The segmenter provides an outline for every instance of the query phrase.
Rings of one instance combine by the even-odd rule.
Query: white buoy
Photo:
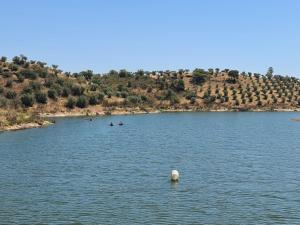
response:
[[[171,181],[175,182],[179,180],[179,172],[176,170],[172,170],[171,173]]]

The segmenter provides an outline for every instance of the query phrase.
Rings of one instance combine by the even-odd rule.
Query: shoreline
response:
[[[45,119],[43,122],[33,122],[21,124],[17,124],[5,127],[0,129],[0,132],[11,131],[15,131],[27,129],[37,128],[41,128],[46,127],[55,123],[48,120],[47,119],[52,118],[61,118],[84,117],[91,117],[110,116],[130,115],[149,114],[166,113],[189,112],[213,112],[211,113],[218,112],[300,112],[300,108],[290,109],[267,109],[269,110],[263,109],[252,109],[244,111],[239,110],[235,109],[227,109],[222,109],[201,110],[187,109],[176,109],[154,110],[134,110],[130,111],[122,110],[116,110],[108,113],[104,111],[91,113],[86,111],[78,112],[71,112],[49,113],[43,113],[39,114],[40,118]],[[292,121],[300,122],[300,118],[291,118]]]

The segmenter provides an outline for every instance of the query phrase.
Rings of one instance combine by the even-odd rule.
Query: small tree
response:
[[[183,80],[181,79],[179,79],[176,85],[176,91],[181,92],[179,91],[184,91],[185,89],[185,85]]]
[[[35,94],[35,98],[37,103],[46,104],[47,102],[47,97],[46,93],[42,92],[38,92],[36,93]]]
[[[76,102],[74,98],[73,97],[69,97],[67,100],[67,102],[65,104],[66,107],[70,109],[73,109],[75,106]]]
[[[15,99],[17,95],[15,91],[12,90],[8,90],[5,95],[6,98],[9,99]]]
[[[80,108],[84,108],[87,107],[88,103],[86,97],[84,96],[79,96],[78,100],[77,98],[76,106]]]
[[[196,84],[199,85],[203,84],[207,79],[208,77],[208,72],[202,69],[195,69],[193,72],[192,78],[191,82]]]
[[[2,56],[0,60],[1,62],[5,63],[7,61],[7,57],[3,56]]]
[[[21,96],[21,100],[22,104],[26,107],[32,107],[34,103],[34,99],[33,99],[32,95],[28,94],[24,94],[26,95]]]
[[[237,70],[231,70],[228,72],[229,80],[227,80],[231,83],[236,83],[237,78],[238,80],[239,75],[239,71]]]
[[[269,67],[267,72],[266,75],[268,78],[269,79],[271,79],[273,77],[273,73],[274,73],[273,67]]]
[[[57,100],[57,95],[58,95],[56,90],[53,88],[52,88],[48,90],[48,97],[54,100]]]

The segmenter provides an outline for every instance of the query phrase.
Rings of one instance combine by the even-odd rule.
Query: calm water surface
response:
[[[56,125],[43,129],[34,129],[14,132],[0,133],[0,224],[300,224],[300,123],[290,121],[291,118],[300,117],[299,113],[168,113],[164,114],[104,117],[96,118],[91,122],[85,118],[58,119]],[[181,181],[177,184],[170,184],[169,179],[169,172],[175,167],[181,172]],[[111,121],[116,123],[123,121],[125,126],[108,126]]]

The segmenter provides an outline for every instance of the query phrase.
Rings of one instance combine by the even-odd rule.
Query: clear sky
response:
[[[247,71],[265,73],[268,66],[274,66],[275,73],[293,75],[300,77],[300,0],[294,0],[39,0],[32,0],[16,1],[0,0],[1,10],[0,15],[1,26],[0,37],[0,55],[11,57],[15,55],[23,54],[31,58],[59,65],[61,69],[74,72],[89,69],[100,73],[123,68],[133,71],[141,68],[145,70],[173,70],[183,68],[192,69],[196,67],[205,68],[231,68]]]

